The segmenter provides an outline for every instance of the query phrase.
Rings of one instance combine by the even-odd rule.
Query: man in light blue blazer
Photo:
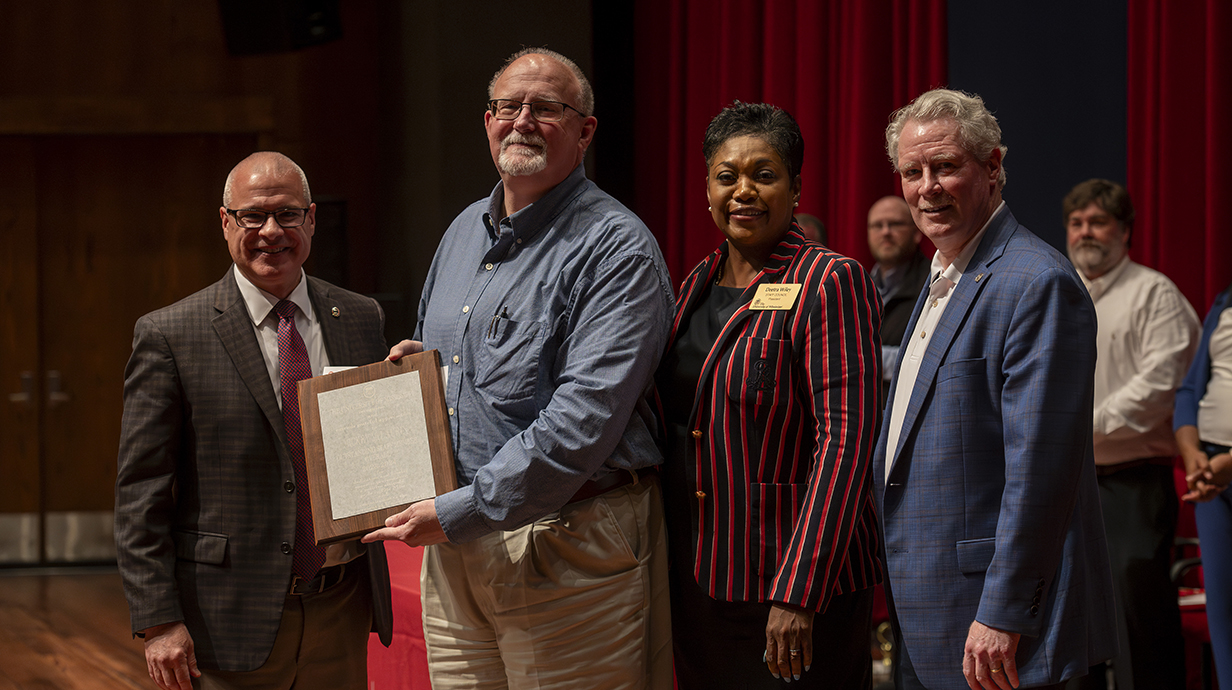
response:
[[[887,149],[918,227],[937,246],[929,281],[917,301],[899,354],[875,461],[875,493],[883,526],[888,598],[898,644],[898,689],[1056,687],[1116,653],[1116,633],[1109,567],[1093,461],[1091,426],[1096,325],[1094,307],[1068,259],[1017,223],[1000,196],[1005,180],[1000,127],[979,97],[938,88],[896,112],[887,131]]]

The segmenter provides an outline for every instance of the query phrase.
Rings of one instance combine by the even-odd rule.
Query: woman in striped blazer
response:
[[[716,116],[707,129],[704,150],[711,215],[727,240],[683,281],[669,345],[656,378],[664,413],[667,457],[663,474],[672,560],[673,635],[679,688],[755,688],[780,686],[781,680],[802,681],[806,687],[863,688],[871,687],[870,624],[873,586],[882,578],[871,486],[871,454],[880,424],[880,304],[873,283],[858,263],[805,238],[792,219],[799,196],[803,143],[797,124],[788,113],[771,105],[735,103]]]

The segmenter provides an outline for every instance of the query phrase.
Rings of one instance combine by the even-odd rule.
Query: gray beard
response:
[[[512,154],[507,151],[502,151],[497,159],[501,172],[514,176],[524,176],[536,174],[543,171],[546,167],[546,155],[542,152],[529,157],[517,154]]]
[[[1098,247],[1087,245],[1076,247],[1069,249],[1069,255],[1071,262],[1085,274],[1101,266],[1107,259],[1109,251],[1102,247]]]
[[[521,135],[517,133],[512,133],[504,140],[498,159],[498,167],[502,173],[513,176],[522,176],[533,175],[543,171],[546,167],[547,162],[546,153],[546,142],[542,137]],[[514,153],[509,151],[508,146],[514,143],[524,143],[540,147],[537,152],[528,156],[523,153]]]

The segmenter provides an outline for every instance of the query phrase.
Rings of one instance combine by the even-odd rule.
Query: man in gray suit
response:
[[[125,371],[124,406],[116,490],[116,544],[134,634],[144,638],[149,675],[164,690],[203,688],[366,688],[366,655],[369,629],[388,646],[392,629],[388,571],[383,547],[353,542],[317,547],[311,531],[295,383],[329,365],[364,365],[384,358],[383,313],[374,301],[303,274],[315,225],[315,209],[304,172],[285,155],[260,151],[240,162],[228,175],[219,214],[234,265],[217,283],[172,305],[143,316],[136,324],[133,353]]]

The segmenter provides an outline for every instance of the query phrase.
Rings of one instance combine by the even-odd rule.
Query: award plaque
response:
[[[396,362],[384,361],[300,381],[298,387],[307,474],[317,544],[327,544],[359,536],[385,526],[385,519],[414,503],[458,488],[438,352],[432,350],[403,357]]]

